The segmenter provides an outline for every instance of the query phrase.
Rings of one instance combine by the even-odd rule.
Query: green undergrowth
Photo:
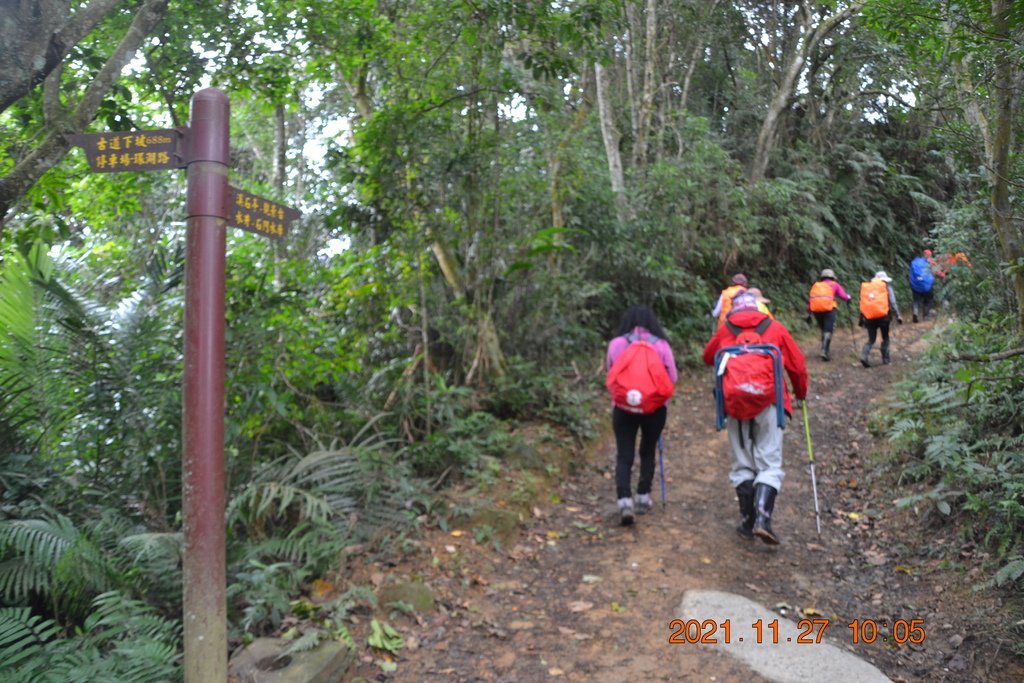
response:
[[[953,544],[958,553],[963,547],[980,549],[971,556],[979,563],[984,578],[976,583],[975,590],[1004,592],[1013,605],[1010,628],[1022,636],[1020,619],[1024,600],[1024,381],[1024,353],[998,359],[1000,354],[1022,347],[1020,339],[1006,333],[1013,321],[996,318],[985,322],[953,322],[937,332],[908,378],[897,385],[886,414],[878,416],[873,426],[890,441],[883,463],[890,475],[908,492],[897,504],[915,511],[929,527],[951,530],[960,542]],[[963,562],[961,557],[949,557],[947,564]],[[1024,654],[1018,639],[1018,654]]]

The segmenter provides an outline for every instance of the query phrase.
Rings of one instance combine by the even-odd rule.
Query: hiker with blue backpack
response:
[[[777,494],[785,476],[783,468],[783,432],[786,416],[792,417],[792,403],[782,370],[789,376],[796,400],[805,400],[808,389],[808,375],[802,351],[785,326],[758,310],[757,296],[743,291],[732,300],[731,311],[704,348],[703,361],[715,368],[718,407],[724,416],[732,457],[729,479],[736,492],[742,521],[736,530],[744,539],[758,537],[767,544],[776,545],[780,541],[771,527],[771,519]]]
[[[655,470],[656,449],[667,419],[666,403],[673,393],[678,374],[672,349],[661,326],[652,310],[644,305],[633,305],[625,311],[616,336],[608,343],[606,384],[612,396],[612,423],[616,441],[616,470],[615,475],[617,504],[621,524],[627,526],[634,523],[635,515],[649,512],[653,506],[651,494]],[[632,494],[632,469],[636,453],[636,440],[638,431],[640,435],[639,447],[640,467],[635,506]]]
[[[936,264],[933,258],[933,252],[929,249],[924,249],[922,254],[911,261],[908,274],[913,299],[912,304],[912,322],[917,323],[919,319],[918,313],[921,312],[921,320],[927,320],[931,312],[934,298],[934,277],[933,268]]]

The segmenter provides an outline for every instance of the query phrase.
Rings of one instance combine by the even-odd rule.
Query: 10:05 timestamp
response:
[[[734,639],[731,620],[727,619],[720,622],[710,619],[705,620],[693,619],[685,620],[675,619],[668,625],[672,632],[667,640],[671,644],[730,644],[734,642],[752,642],[758,644],[776,644],[781,643],[814,644],[821,643],[823,635],[831,623],[829,619],[804,619],[797,622],[798,636],[779,638],[779,619],[765,623],[761,618],[750,625],[751,631]],[[895,620],[890,626],[888,622],[869,619],[856,619],[846,625],[851,633],[853,644],[883,642],[922,644],[926,636],[923,619]]]

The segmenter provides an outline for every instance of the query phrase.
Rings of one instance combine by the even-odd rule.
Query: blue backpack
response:
[[[920,256],[913,259],[910,265],[909,276],[910,285],[913,291],[920,293],[927,293],[931,291],[933,287],[934,279],[929,262],[925,257]]]

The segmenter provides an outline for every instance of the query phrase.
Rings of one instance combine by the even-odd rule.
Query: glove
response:
[[[862,328],[866,326],[866,321],[863,315],[861,315],[859,319],[858,326]]]
[[[811,313],[807,313],[806,317],[805,318],[805,322],[807,325],[811,325],[813,321],[813,317]]]
[[[897,324],[902,325],[903,323],[903,319],[901,316],[897,316]]]

